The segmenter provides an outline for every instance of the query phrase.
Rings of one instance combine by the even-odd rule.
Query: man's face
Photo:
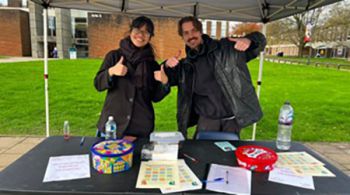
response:
[[[182,24],[182,37],[185,42],[186,45],[192,49],[198,49],[200,45],[202,42],[202,33],[196,29],[191,21],[190,22],[186,22]]]

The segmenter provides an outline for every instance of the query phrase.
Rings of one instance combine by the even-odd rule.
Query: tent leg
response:
[[[264,61],[264,51],[261,51],[260,54],[259,69],[258,76],[257,87],[257,91],[256,91],[258,99],[260,99],[261,82],[262,80],[263,65]],[[257,123],[254,123],[253,125],[252,140],[255,140],[256,130]],[[262,24],[262,32],[266,37],[266,24]]]
[[[44,71],[45,89],[45,105],[46,123],[46,137],[49,137],[49,103],[48,84],[48,49],[47,30],[47,13],[48,9],[44,7],[43,12],[43,26],[44,48]]]

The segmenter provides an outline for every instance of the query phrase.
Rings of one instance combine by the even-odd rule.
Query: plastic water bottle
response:
[[[114,117],[109,115],[108,120],[105,125],[105,138],[106,140],[113,139],[117,139],[116,133],[117,127],[116,122],[115,124]]]
[[[63,135],[64,139],[65,140],[69,140],[70,136],[70,129],[69,122],[68,121],[64,121],[63,132],[64,137]]]
[[[281,107],[278,120],[278,132],[277,136],[276,145],[277,149],[282,150],[289,150],[291,145],[291,141],[292,125],[293,121],[294,113],[292,106],[291,106],[289,101],[286,101],[282,107]]]

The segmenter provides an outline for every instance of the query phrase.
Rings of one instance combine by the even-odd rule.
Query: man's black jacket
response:
[[[218,41],[212,39],[206,35],[202,36],[203,40],[203,44],[206,44],[208,62],[214,64],[214,75],[223,93],[229,102],[238,124],[241,129],[260,120],[263,114],[251,80],[250,74],[247,66],[247,62],[258,56],[260,52],[265,48],[266,42],[264,35],[258,32],[255,32],[245,36],[252,41],[251,46],[244,52],[239,51],[234,49],[235,42],[232,42],[225,38]],[[198,119],[198,115],[194,112],[192,98],[194,87],[195,77],[193,63],[190,58],[181,59],[179,64],[174,68],[166,68],[165,71],[169,78],[169,82],[171,86],[178,86],[177,109],[177,116],[178,130],[181,131],[187,138],[187,128],[197,124]]]

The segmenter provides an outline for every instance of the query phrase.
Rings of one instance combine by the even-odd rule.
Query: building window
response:
[[[216,35],[217,23],[215,20],[212,20],[211,23],[211,30],[210,37],[216,39]]]
[[[221,37],[224,38],[222,37],[227,37],[227,33],[226,35],[227,29],[227,22],[225,21],[221,21]]]
[[[75,46],[77,49],[77,56],[80,58],[84,58],[88,57],[88,49],[89,51],[88,42],[87,30],[88,26],[87,19],[86,17],[75,17],[74,20],[74,24],[73,29]]]
[[[234,22],[228,22],[228,30],[229,36],[233,36],[233,31],[235,24]]]
[[[203,34],[206,34],[207,32],[207,21],[206,20],[202,20],[202,24]]]
[[[0,6],[8,6],[8,0],[0,0]]]

